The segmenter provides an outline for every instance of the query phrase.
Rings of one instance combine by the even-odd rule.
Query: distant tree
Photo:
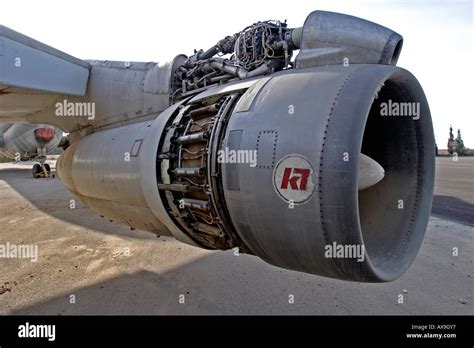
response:
[[[457,136],[455,140],[457,148],[460,154],[464,154],[466,150],[466,149],[463,142],[460,129],[458,129]]]
[[[448,140],[447,147],[449,154],[451,154],[452,155],[455,151],[456,153],[456,145],[454,137],[453,132],[452,126],[450,125],[449,137]]]
[[[450,126],[450,130],[448,142],[448,151],[451,155],[455,153],[459,155],[466,155],[469,151],[469,149],[464,146],[464,143],[462,138],[460,129],[458,129],[457,136],[458,137],[454,138],[452,126]]]

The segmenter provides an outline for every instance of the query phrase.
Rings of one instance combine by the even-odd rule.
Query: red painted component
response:
[[[307,190],[307,185],[308,179],[310,175],[310,169],[292,168],[285,168],[284,175],[282,180],[281,189],[287,189],[289,183],[292,190]],[[292,171],[295,174],[300,174],[300,176],[293,175],[291,178]],[[300,186],[298,188],[298,182],[300,182]]]
[[[35,137],[39,144],[45,145],[49,143],[54,137],[54,129],[52,128],[38,128],[36,129],[35,130]]]

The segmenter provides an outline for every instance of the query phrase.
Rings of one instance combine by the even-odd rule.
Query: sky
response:
[[[33,38],[81,59],[167,62],[180,53],[191,55],[194,49],[207,49],[223,37],[230,35],[259,20],[287,20],[290,27],[302,26],[307,15],[314,10],[327,10],[353,15],[378,23],[396,31],[405,38],[398,65],[412,72],[423,86],[431,108],[436,140],[439,148],[446,148],[449,126],[452,125],[455,131],[460,127],[466,147],[474,148],[473,69],[474,60],[473,45],[473,0],[345,0],[308,0],[284,1],[246,0],[234,1],[212,0],[183,0],[179,1],[147,0],[85,0],[81,1],[51,0],[3,0],[0,9],[0,23]]]

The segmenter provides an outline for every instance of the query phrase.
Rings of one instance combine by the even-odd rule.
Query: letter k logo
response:
[[[310,169],[296,168],[285,168],[282,180],[281,189],[288,189],[288,184],[292,190],[306,190],[308,181],[310,174]],[[298,188],[298,182],[301,183]],[[293,172],[293,177],[292,175]]]

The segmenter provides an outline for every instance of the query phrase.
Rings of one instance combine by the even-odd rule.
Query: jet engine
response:
[[[285,23],[270,21],[257,23],[232,36],[228,36],[206,51],[199,51],[189,58],[177,57],[166,84],[170,89],[170,106],[153,120],[98,131],[72,143],[58,161],[58,173],[65,185],[87,205],[109,219],[160,235],[166,235],[198,247],[224,250],[238,247],[241,252],[255,255],[276,266],[323,276],[362,282],[390,282],[404,273],[415,258],[423,240],[430,214],[434,181],[434,140],[429,107],[421,86],[411,73],[395,65],[401,50],[402,37],[389,29],[355,17],[321,11],[311,13],[302,28],[289,29]],[[292,61],[292,54],[299,49],[297,57]]]

